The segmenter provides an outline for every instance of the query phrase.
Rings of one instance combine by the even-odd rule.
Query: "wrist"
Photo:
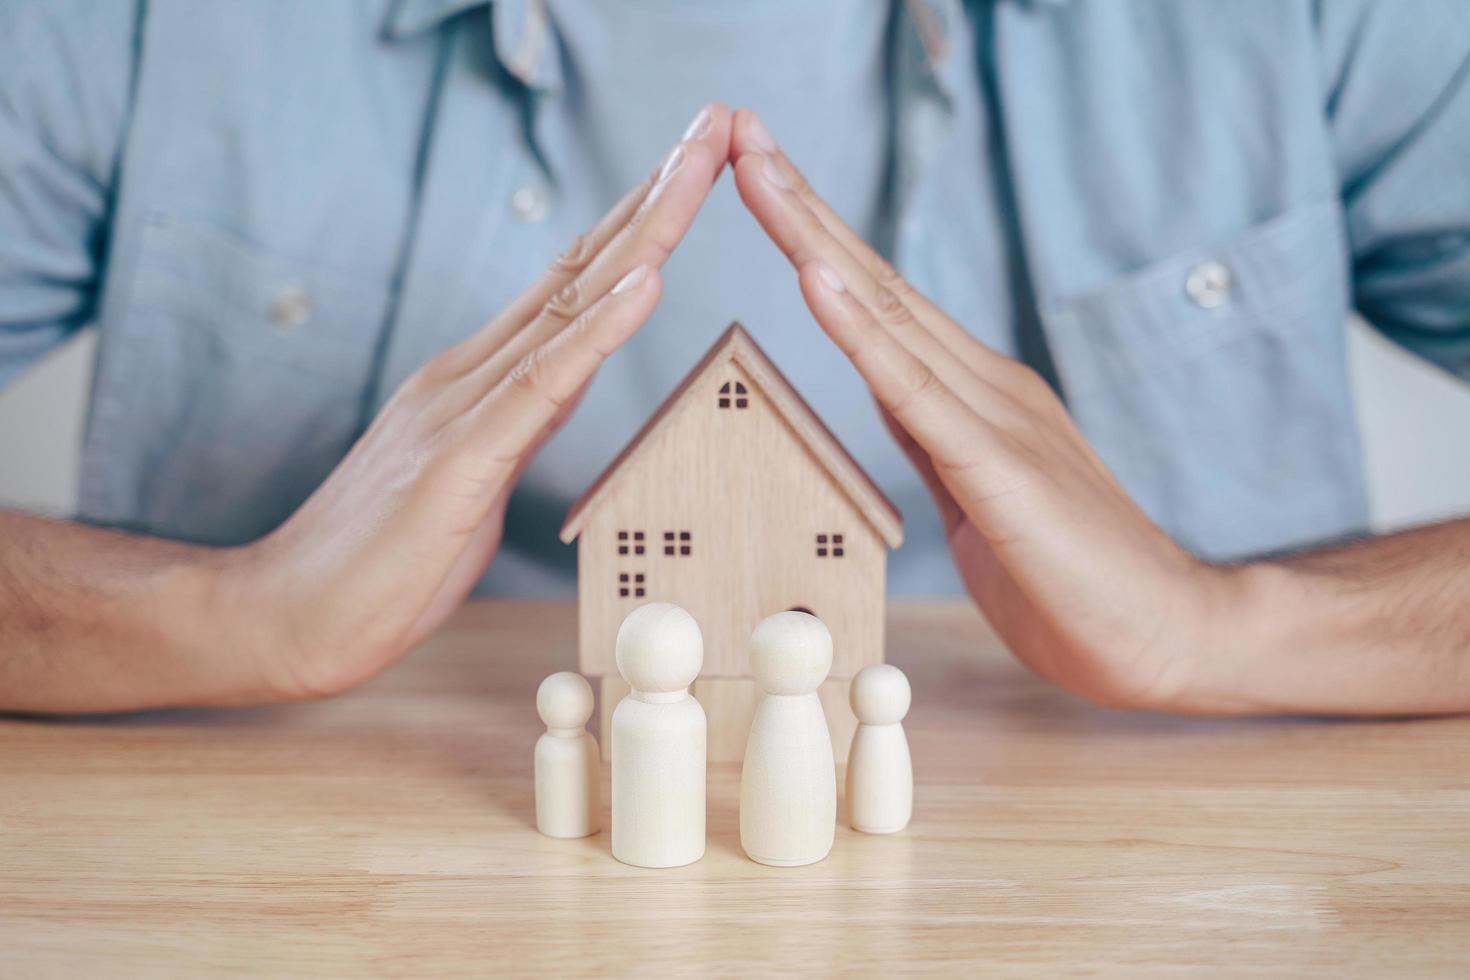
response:
[[[1193,659],[1195,666],[1181,710],[1204,714],[1259,714],[1285,710],[1282,694],[1283,665],[1288,661],[1294,622],[1303,615],[1304,598],[1291,570],[1271,562],[1211,566],[1212,585],[1203,626],[1196,642]]]
[[[285,603],[272,594],[262,541],[248,545],[218,550],[207,563],[198,568],[195,588],[200,598],[198,608],[201,620],[199,634],[215,646],[222,676],[228,680],[219,697],[220,703],[265,703],[298,700],[316,696],[302,674]]]

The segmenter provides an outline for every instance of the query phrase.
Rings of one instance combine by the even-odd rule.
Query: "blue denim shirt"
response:
[[[913,0],[884,11],[882,77],[842,81],[872,101],[856,105],[831,84],[876,36],[835,15],[827,30],[761,35],[791,4],[607,3],[608,31],[557,23],[557,0],[197,3],[193,0],[11,0],[0,8],[0,384],[84,324],[95,321],[100,337],[82,461],[81,519],[203,542],[249,541],[282,521],[328,473],[395,385],[423,360],[489,318],[655,159],[698,106],[712,97],[756,107],[821,189],[926,292],[989,343],[1039,362],[1052,374],[1084,432],[1147,511],[1186,546],[1224,558],[1357,532],[1366,526],[1364,484],[1344,354],[1346,314],[1354,306],[1389,337],[1456,373],[1470,377],[1470,6],[1458,0],[1256,0],[1224,4],[1207,0]],[[669,291],[653,321],[606,366],[578,414],[535,462],[511,506],[506,547],[490,573],[494,588],[531,591],[566,583],[574,564],[554,535],[566,507],[731,318],[741,317],[907,514],[909,542],[891,565],[896,591],[939,591],[954,584],[943,541],[921,486],[889,443],[858,381],[803,311],[790,274],[723,182],[668,270]],[[615,32],[618,10],[644,19],[636,38]],[[595,78],[578,70],[589,63],[621,66]]]

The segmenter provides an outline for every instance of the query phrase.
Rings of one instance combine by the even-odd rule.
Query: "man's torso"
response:
[[[1065,397],[1087,435],[1149,513],[1189,546],[1216,557],[1266,550],[1362,529],[1366,510],[1343,351],[1348,261],[1307,21],[1295,5],[1216,13],[1211,5],[1157,5],[1152,20],[1130,21],[1101,4],[1005,3],[962,11],[957,4],[856,2],[845,18],[778,6],[643,4],[613,31],[584,21],[600,9],[584,2],[502,3],[439,18],[432,3],[403,4],[386,21],[377,5],[150,5],[143,26],[131,123],[119,168],[94,396],[84,452],[81,517],[170,536],[230,543],[262,535],[290,513],[340,458],[377,407],[419,362],[485,322],[649,167],[699,106],[714,97],[759,108],[807,176],[944,308],[991,344],[1013,351],[1028,325],[1045,340]],[[724,184],[667,268],[668,292],[653,320],[604,369],[576,415],[530,468],[511,507],[506,547],[490,574],[492,588],[532,592],[568,582],[574,562],[554,541],[564,511],[730,319],[741,319],[907,515],[910,542],[892,561],[894,589],[929,593],[954,587],[946,550],[923,487],[889,440],[858,379],[804,311],[793,277]]]

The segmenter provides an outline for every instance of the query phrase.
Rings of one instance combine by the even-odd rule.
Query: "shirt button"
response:
[[[1229,268],[1218,261],[1208,260],[1197,264],[1188,274],[1184,286],[1187,296],[1198,306],[1204,309],[1215,309],[1226,303],[1229,299],[1232,287],[1232,277]]]
[[[543,186],[527,185],[516,189],[509,200],[512,212],[517,219],[524,222],[538,222],[545,218],[549,210],[550,198],[548,191]]]
[[[291,286],[284,289],[275,297],[270,306],[269,315],[275,326],[283,330],[290,330],[306,324],[312,316],[313,306],[310,294],[302,286]]]

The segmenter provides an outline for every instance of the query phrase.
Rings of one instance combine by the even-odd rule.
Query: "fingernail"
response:
[[[712,114],[709,106],[702,108],[686,129],[681,141],[699,140],[708,135],[712,128]]]
[[[643,283],[648,273],[648,266],[644,264],[635,268],[618,281],[611,291],[614,296],[633,290]]]
[[[768,130],[758,116],[752,113],[748,127],[749,140],[760,150],[767,153],[775,152],[777,148],[775,141]]]
[[[765,179],[775,186],[782,189],[789,189],[791,185],[784,175],[779,169],[771,157],[765,157],[762,166],[762,173]]]
[[[681,166],[685,158],[684,145],[681,143],[675,147],[666,160],[658,175],[657,182],[661,184],[668,180],[671,175]]]
[[[846,291],[845,284],[835,271],[824,262],[818,261],[816,267],[817,274],[828,288],[834,292],[840,293]]]

